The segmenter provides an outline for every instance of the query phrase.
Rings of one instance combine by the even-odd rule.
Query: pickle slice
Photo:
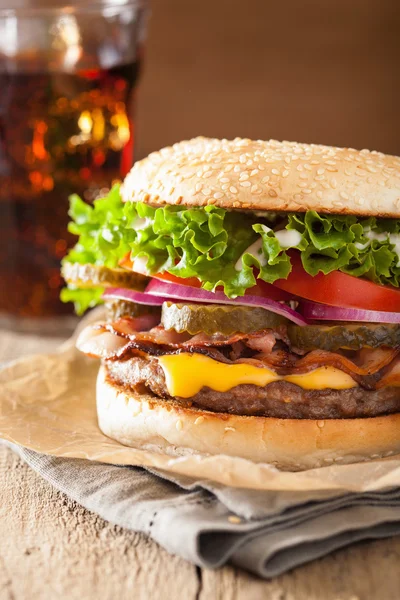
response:
[[[132,302],[121,300],[106,300],[105,304],[107,320],[111,322],[123,317],[138,317],[149,314],[160,314],[161,310],[159,306],[153,306],[143,305]]]
[[[141,291],[145,289],[149,279],[142,275],[128,270],[88,264],[71,263],[65,262],[62,266],[61,272],[66,282],[80,288],[103,287],[122,287]]]
[[[316,349],[334,351],[341,348],[346,349],[357,350],[364,347],[376,348],[382,346],[396,347],[400,345],[400,326],[393,324],[339,324],[299,326],[291,324],[288,327],[288,336],[293,346],[302,350],[309,351]]]
[[[220,333],[224,335],[230,335],[236,333],[247,333],[270,328],[274,328],[288,322],[284,317],[268,311],[262,308],[239,306],[211,305],[183,304],[176,304],[169,302],[164,302],[162,308],[161,323],[165,329],[173,329],[178,332],[187,332],[193,335],[203,332],[209,335]]]

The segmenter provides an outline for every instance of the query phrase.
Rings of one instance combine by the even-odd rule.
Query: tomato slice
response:
[[[258,279],[256,285],[246,291],[246,295],[251,295],[269,298],[278,301],[288,301],[293,298],[293,294],[287,292],[279,289],[273,285]],[[169,282],[188,286],[197,288],[201,288],[201,282],[196,277],[188,278],[180,278],[167,272],[152,275],[154,278]],[[147,273],[140,263],[133,265],[128,253],[119,263],[121,267],[146,275]]]
[[[194,277],[190,278],[180,278],[171,274],[167,272],[162,273],[157,273],[150,276],[160,280],[169,282],[188,286],[190,287],[201,288],[201,283],[198,279]]]
[[[294,294],[285,291],[277,288],[273,285],[258,279],[256,285],[246,290],[245,295],[258,296],[268,298],[272,300],[281,301],[289,301],[295,298]]]
[[[273,300],[280,301],[284,300],[285,301],[292,299],[294,295],[278,289],[271,284],[269,284],[259,279],[257,285],[246,290],[246,295],[250,295],[269,298]],[[154,278],[169,282],[188,286],[197,288],[201,288],[201,282],[196,278],[180,278],[166,272],[162,273],[158,273],[151,276]],[[223,291],[222,286],[219,291]]]
[[[279,279],[273,284],[280,289],[309,300],[335,306],[390,312],[400,312],[400,291],[394,288],[377,284],[367,280],[351,276],[339,271],[335,271],[326,275],[319,273],[315,276],[310,275],[303,269],[299,252],[289,252],[293,268],[287,279]]]

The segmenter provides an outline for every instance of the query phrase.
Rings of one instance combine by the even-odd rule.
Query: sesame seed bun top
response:
[[[156,206],[168,204],[190,206],[204,206],[210,204],[229,209],[302,212],[314,210],[324,213],[370,215],[400,218],[400,158],[370,151],[286,142],[241,139],[223,140],[199,137],[188,141],[183,141],[153,153],[135,164],[122,185],[121,192],[124,201],[143,201]]]

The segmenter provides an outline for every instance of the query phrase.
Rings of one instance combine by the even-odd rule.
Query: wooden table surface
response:
[[[400,596],[400,537],[386,540],[363,543],[340,551],[270,581],[263,581],[243,571],[229,567],[215,571],[200,569],[175,556],[170,555],[145,535],[121,529],[110,524],[84,509],[54,489],[31,470],[9,449],[0,446],[0,600],[104,599],[183,600],[397,600]],[[0,362],[34,352],[41,352],[56,347],[60,340],[14,335],[0,331]]]

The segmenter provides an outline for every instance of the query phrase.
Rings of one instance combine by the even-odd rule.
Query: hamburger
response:
[[[104,302],[107,315],[104,321],[87,326],[76,341],[79,351],[102,360],[97,382],[97,408],[100,430],[127,446],[156,448],[175,456],[191,453],[232,455],[293,470],[388,456],[400,450],[400,159],[376,152],[290,142],[210,139],[200,137],[165,148],[136,163],[120,188],[115,186],[108,195],[89,205],[76,196],[71,198],[69,230],[80,238],[64,260],[62,270],[67,283],[61,299],[74,302],[78,313]]]

